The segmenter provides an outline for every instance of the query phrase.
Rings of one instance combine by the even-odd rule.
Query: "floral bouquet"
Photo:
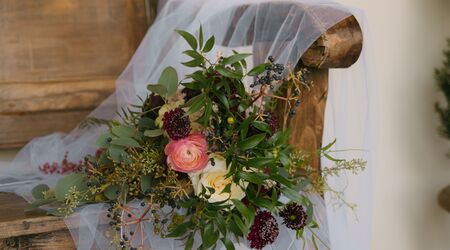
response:
[[[180,81],[176,71],[171,66],[164,69],[157,84],[147,85],[151,93],[138,105],[132,105],[121,113],[121,121],[88,120],[84,125],[107,124],[108,130],[97,138],[98,151],[93,155],[89,155],[79,164],[65,162],[62,169],[48,165],[42,167],[45,171],[65,173],[53,189],[44,184],[36,186],[32,193],[36,200],[28,209],[33,210],[45,205],[47,213],[60,216],[68,216],[81,206],[94,203],[105,203],[109,206],[107,215],[112,234],[111,242],[121,249],[133,249],[144,248],[143,223],[149,223],[153,228],[154,233],[164,238],[172,237],[181,239],[185,249],[191,249],[195,242],[202,249],[214,249],[221,243],[228,249],[234,249],[234,242],[247,238],[251,248],[260,249],[275,242],[279,233],[279,226],[274,216],[280,216],[284,226],[295,231],[298,238],[304,237],[303,232],[317,227],[313,214],[313,205],[306,194],[311,192],[321,194],[330,189],[325,180],[327,175],[334,175],[345,169],[357,171],[365,167],[365,161],[358,159],[350,160],[334,159],[330,154],[333,142],[311,154],[287,145],[290,131],[287,127],[289,117],[294,116],[297,106],[301,105],[300,93],[314,86],[308,81],[308,70],[302,69],[284,74],[285,66],[274,62],[274,58],[269,57],[268,62],[247,70],[246,58],[251,55],[235,53],[226,57],[221,56],[215,61],[208,60],[205,54],[212,50],[215,40],[213,35],[204,42],[201,27],[197,37],[184,31],[177,31],[187,42],[192,49],[182,52],[193,59],[181,64],[194,69]],[[335,162],[335,166],[319,172],[308,164],[314,155],[326,157]],[[127,204],[137,199],[145,212],[137,215],[134,208]],[[245,77],[252,79],[252,84],[247,89],[243,81]],[[281,101],[284,108],[278,107]]]

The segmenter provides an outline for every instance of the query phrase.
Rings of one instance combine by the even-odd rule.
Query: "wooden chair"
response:
[[[32,137],[44,134],[56,130],[67,130],[71,128],[104,98],[113,91],[113,82],[130,57],[143,35],[148,25],[145,18],[143,1],[99,0],[95,1],[85,0],[38,0],[31,2],[4,0],[0,5],[9,7],[0,9],[0,16],[7,16],[9,25],[0,24],[3,34],[14,34],[0,38],[0,52],[13,62],[0,62],[0,147],[20,146]],[[309,67],[315,87],[303,97],[303,103],[289,126],[294,127],[290,142],[304,149],[318,149],[321,145],[325,108],[328,85],[328,69],[348,67],[357,61],[361,51],[363,39],[361,29],[353,15],[328,30],[305,52],[298,65]],[[32,216],[23,214],[27,202],[12,194],[0,194],[0,249],[74,249],[74,244],[65,224],[61,218],[46,216]],[[313,165],[319,168],[319,159],[314,159]],[[24,129],[23,133],[18,133],[17,128]]]

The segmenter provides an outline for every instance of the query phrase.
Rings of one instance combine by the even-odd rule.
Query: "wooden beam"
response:
[[[363,35],[360,27],[354,16],[350,16],[329,29],[305,52],[301,58],[302,63],[306,66],[314,68],[345,68],[349,67],[357,61],[361,53],[363,42]]]
[[[0,114],[0,149],[19,147],[23,145],[29,140],[36,137],[45,135],[56,132],[67,132],[74,128],[74,127],[90,113],[90,110],[79,110],[75,111],[41,112],[26,113],[22,114],[4,115]]]
[[[61,111],[74,110],[92,109],[96,107],[114,91],[115,87],[115,79],[105,79],[78,81],[52,82],[16,83],[6,83],[0,84],[0,115],[23,114],[34,112]]]

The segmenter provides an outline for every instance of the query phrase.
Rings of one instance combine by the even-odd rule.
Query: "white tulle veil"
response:
[[[173,0],[166,3],[159,13],[132,59],[117,81],[116,92],[101,104],[90,116],[103,119],[118,119],[116,111],[131,104],[139,103],[137,96],[145,97],[148,93],[146,85],[157,81],[162,70],[168,66],[175,67],[180,77],[187,74],[190,70],[179,63],[189,59],[180,52],[188,49],[186,42],[175,33],[176,28],[196,34],[201,23],[206,38],[214,34],[217,46],[210,56],[214,58],[217,51],[229,56],[232,49],[242,52],[254,52],[256,44],[267,43],[264,51],[258,51],[259,56],[249,60],[249,64],[255,65],[261,63],[271,54],[279,64],[296,65],[302,55],[321,34],[340,21],[355,13],[364,25],[362,15],[332,1],[316,0]],[[326,145],[336,137],[337,141],[336,149],[363,149],[367,151],[353,151],[340,153],[339,157],[363,157],[370,161],[369,152],[371,140],[370,126],[372,103],[371,85],[368,78],[365,53],[351,69],[332,70],[330,76],[329,98],[326,110],[325,132],[323,140]],[[92,154],[97,150],[95,141],[100,132],[105,131],[104,127],[76,128],[68,134],[58,133],[34,139],[21,150],[11,164],[0,168],[0,191],[14,192],[32,202],[31,190],[36,184],[45,183],[52,187],[60,176],[56,175],[45,175],[37,167],[47,162],[60,162],[67,151],[70,161],[77,162],[87,154]],[[317,242],[320,249],[357,250],[370,248],[370,221],[371,173],[370,168],[360,176],[342,176],[330,180],[330,184],[342,192],[349,201],[358,203],[359,207],[356,211],[359,220],[349,208],[333,206],[333,198],[326,194],[325,201],[319,196],[311,197],[315,204],[315,216],[321,228],[315,232],[323,242]],[[70,218],[66,219],[78,249],[112,249],[107,236],[106,209],[104,204],[95,204],[82,207]],[[309,241],[295,240],[295,233],[280,226],[280,235],[275,244],[266,248],[271,249],[313,249],[313,243]],[[149,226],[146,231],[146,242],[149,249],[181,249],[182,242],[171,239],[161,239],[153,234]],[[135,201],[130,204],[138,207],[139,201]],[[247,249],[245,242],[238,249]],[[328,162],[324,160],[322,165],[327,166]],[[281,5],[285,6],[283,10],[278,9]],[[80,226],[73,228],[73,223]]]

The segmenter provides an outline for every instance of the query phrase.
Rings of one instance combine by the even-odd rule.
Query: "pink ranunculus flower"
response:
[[[167,156],[167,163],[169,167],[176,171],[187,173],[191,173],[199,171],[206,167],[208,163],[208,159],[207,150],[208,144],[204,135],[199,133],[195,133],[188,136],[182,139],[176,140],[172,140],[166,145],[165,149],[165,153]]]

